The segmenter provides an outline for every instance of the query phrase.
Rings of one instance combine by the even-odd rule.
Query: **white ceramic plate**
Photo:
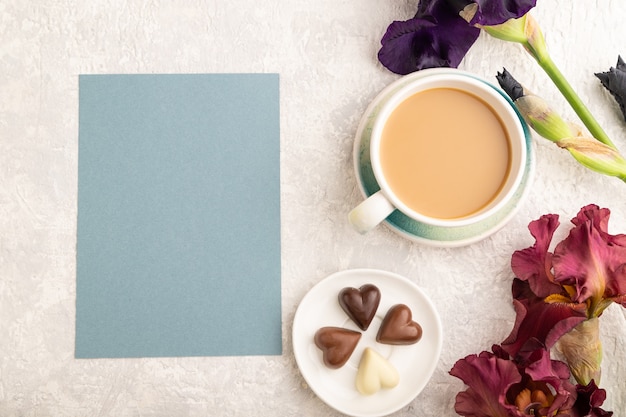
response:
[[[399,410],[411,402],[424,388],[435,370],[442,348],[442,331],[439,316],[431,301],[420,288],[406,278],[390,272],[368,269],[354,269],[336,273],[321,281],[306,294],[296,312],[293,324],[293,343],[295,359],[305,380],[313,391],[328,405],[345,414],[362,417],[384,416]],[[362,337],[347,363],[341,369],[331,369],[324,366],[321,350],[314,344],[314,335],[320,327],[333,326],[359,331],[361,330],[350,320],[338,303],[338,294],[345,287],[358,288],[366,284],[376,285],[381,293],[381,300],[376,315],[367,331],[361,331]],[[400,372],[400,382],[395,388],[382,390],[370,396],[361,395],[355,388],[355,379],[362,352],[366,347],[370,347],[386,358]],[[405,304],[412,310],[413,320],[421,325],[423,333],[422,339],[413,345],[395,346],[380,344],[375,339],[381,321],[390,307],[400,303]]]

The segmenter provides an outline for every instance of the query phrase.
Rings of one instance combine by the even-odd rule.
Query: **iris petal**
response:
[[[381,41],[382,46],[378,54],[379,61],[387,68],[393,72],[404,75],[421,69],[437,67],[457,67],[480,34],[479,25],[488,26],[501,24],[510,19],[522,17],[535,5],[536,0],[480,0],[459,2],[454,0],[420,0],[415,17],[406,21],[394,21],[388,28]],[[459,15],[459,8],[465,4],[474,5],[476,10],[469,23]]]
[[[451,375],[460,379],[467,385],[467,389],[456,396],[455,411],[460,415],[467,417],[519,417],[529,415],[554,416],[561,415],[575,417],[589,416],[596,417],[610,417],[612,412],[606,412],[600,408],[606,396],[606,392],[599,389],[593,382],[586,387],[576,386],[570,382],[570,372],[566,363],[551,359],[549,351],[543,348],[539,348],[528,353],[524,360],[510,358],[498,345],[493,345],[492,352],[484,351],[477,355],[470,355],[456,362],[450,371]]]
[[[500,358],[488,352],[483,352],[479,355],[470,355],[458,361],[451,370],[450,374],[460,379],[468,386],[467,390],[457,394],[455,406],[455,410],[458,414],[468,417],[510,417],[511,406],[507,406],[505,395],[509,388],[513,385],[520,382],[522,378],[514,362]]]
[[[388,28],[381,41],[382,46],[378,54],[379,61],[387,68],[393,72],[404,75],[421,69],[437,67],[457,67],[480,34],[480,29],[471,26],[459,16],[457,12],[444,1],[420,2],[420,8],[415,17],[406,21],[394,21]]]
[[[576,402],[573,408],[576,412],[575,416],[602,417],[609,417],[613,415],[613,412],[606,411],[600,408],[606,398],[606,391],[603,389],[599,389],[595,382],[592,380],[587,386],[577,385],[577,397]]]
[[[603,298],[617,298],[622,299],[626,292],[626,235],[610,235],[607,230],[610,213],[609,209],[600,209],[593,204],[582,208],[577,217],[572,220],[575,226],[567,238],[557,245],[554,252],[553,261],[555,280],[565,285],[575,286],[577,290],[575,301],[580,303],[590,300],[593,306],[600,302]]]
[[[610,210],[606,208],[599,208],[597,205],[591,204],[581,208],[576,217],[571,220],[576,227],[590,221],[593,226],[609,244],[622,246],[626,247],[626,235],[623,234],[613,235],[608,234],[608,224],[610,216]]]
[[[553,214],[543,215],[540,219],[531,222],[528,227],[532,235],[535,239],[535,244],[528,248],[514,252],[511,262],[512,269],[516,277],[520,279],[528,282],[533,292],[540,297],[545,297],[551,294],[560,293],[562,289],[561,286],[555,283],[551,271],[552,254],[548,251],[554,233],[559,225],[558,216]]]
[[[478,5],[478,11],[470,22],[473,26],[476,24],[486,26],[497,25],[503,23],[512,18],[520,18],[536,5],[536,0],[474,0]]]
[[[522,356],[540,346],[551,348],[562,335],[568,332],[586,319],[586,305],[579,304],[546,303],[543,298],[536,296],[532,291],[529,283],[516,278],[512,285],[513,303],[516,313],[516,319],[511,334],[502,342],[502,348],[513,357]]]
[[[541,410],[541,415],[555,415],[558,410],[569,410],[574,403],[575,397],[572,395],[575,391],[575,386],[569,382],[570,374],[568,366],[563,362],[550,359],[550,355],[548,351],[543,349],[539,349],[532,352],[527,363],[523,367],[525,374],[529,376],[534,383],[541,383],[549,385],[552,388],[554,397],[546,408]]]

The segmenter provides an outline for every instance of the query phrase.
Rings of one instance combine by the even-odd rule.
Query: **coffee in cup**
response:
[[[481,80],[465,75],[448,73],[419,78],[401,87],[383,104],[375,117],[371,133],[370,156],[373,171],[380,190],[351,211],[349,218],[354,228],[363,233],[374,227],[397,209],[413,219],[426,224],[443,227],[465,226],[481,221],[494,213],[510,200],[523,177],[526,158],[525,134],[520,120],[512,106],[495,87]]]

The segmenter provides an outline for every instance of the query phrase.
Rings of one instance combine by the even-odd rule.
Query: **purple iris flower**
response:
[[[395,21],[391,23],[381,41],[382,45],[378,55],[380,62],[387,68],[393,72],[404,75],[421,69],[437,67],[457,67],[479,35],[481,26],[489,26],[501,24],[512,18],[518,18],[526,14],[535,4],[537,0],[419,0],[416,16],[406,21]]]

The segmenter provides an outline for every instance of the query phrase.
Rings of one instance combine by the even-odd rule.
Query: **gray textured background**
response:
[[[391,20],[412,17],[417,1],[329,0],[298,2],[284,0],[192,1],[53,0],[47,1],[2,0],[0,8],[0,416],[165,416],[336,415],[305,384],[295,364],[291,347],[291,324],[298,302],[316,282],[339,269],[368,267],[388,270],[407,276],[430,295],[440,312],[445,332],[444,350],[438,367],[427,389],[397,416],[453,416],[454,396],[464,385],[447,373],[457,359],[490,347],[507,336],[514,318],[510,297],[510,254],[533,243],[526,229],[528,222],[548,212],[558,213],[566,224],[584,204],[595,203],[612,209],[611,232],[626,232],[626,184],[587,171],[548,141],[537,138],[537,176],[532,190],[517,216],[499,234],[469,247],[452,249],[426,248],[407,241],[383,227],[364,237],[354,234],[346,223],[346,213],[361,199],[352,169],[352,141],[360,117],[370,100],[397,76],[380,67],[376,58],[380,37]],[[284,355],[275,357],[190,358],[91,360],[74,360],[76,203],[77,191],[78,75],[82,73],[203,73],[208,72],[277,72],[281,74],[281,152],[282,270]],[[626,54],[626,3],[620,0],[541,0],[533,13],[544,29],[550,53],[616,144],[626,152],[626,126],[609,96],[592,74],[615,65],[618,53]],[[541,93],[564,116],[575,119],[571,110],[545,75],[520,47],[481,36],[460,67],[491,80],[503,66],[530,88]],[[601,319],[605,352],[603,386],[609,392],[605,407],[619,414],[626,408],[626,318],[624,310],[612,305]]]

